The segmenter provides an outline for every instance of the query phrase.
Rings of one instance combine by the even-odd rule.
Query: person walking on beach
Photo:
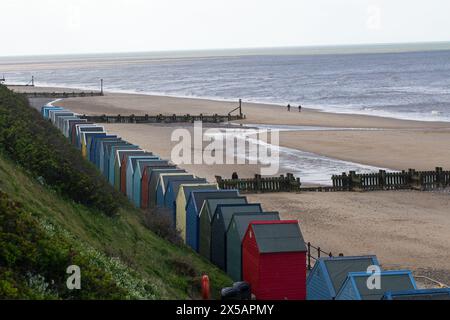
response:
[[[289,103],[287,106],[287,111],[290,112],[291,107]]]
[[[298,107],[299,112],[303,111],[302,110],[302,106],[300,104]]]

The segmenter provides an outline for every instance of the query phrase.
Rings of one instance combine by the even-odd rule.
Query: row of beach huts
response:
[[[238,190],[219,190],[218,185],[189,173],[173,164],[169,161],[126,141],[114,134],[110,134],[101,126],[81,118],[76,114],[61,107],[46,105],[41,108],[42,116],[52,122],[82,153],[83,157],[95,165],[111,185],[128,197],[135,207],[152,210],[157,214],[166,215],[175,228],[179,230],[183,240],[187,245],[223,270],[236,282],[244,281],[250,283],[252,294],[259,300],[317,300],[442,299],[450,299],[450,289],[419,290],[410,271],[381,271],[381,288],[369,288],[368,283],[371,273],[366,272],[370,266],[379,266],[376,256],[329,257],[317,259],[313,269],[308,273],[306,260],[307,250],[298,222],[282,220],[278,212],[266,212],[260,204],[249,203],[246,197],[240,195]]]

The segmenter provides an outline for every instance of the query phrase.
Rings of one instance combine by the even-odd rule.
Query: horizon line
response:
[[[386,49],[397,46],[405,46],[405,48],[396,48],[404,50],[397,50],[392,52],[408,52],[415,51],[413,47],[423,45],[444,45],[444,47],[430,49],[430,51],[435,51],[450,50],[450,40],[444,41],[431,41],[409,42],[391,42],[369,43],[330,44],[306,45],[278,46],[271,47],[269,46],[245,47],[217,48],[181,49],[172,49],[136,51],[111,51],[93,52],[71,53],[28,54],[10,55],[0,55],[0,59],[11,58],[67,57],[74,56],[86,56],[119,55],[136,54],[140,55],[151,54],[155,55],[158,54],[209,53],[222,53],[229,52],[242,53],[240,55],[262,54],[261,50],[267,52],[263,55],[269,55],[271,50],[274,52],[282,50],[315,50],[338,49],[353,49],[358,48],[363,49],[378,48],[382,50],[374,53],[385,53],[382,49]],[[370,53],[370,51],[354,52],[347,52],[333,53],[335,54]],[[304,55],[313,54],[327,54],[327,52],[305,52]],[[428,51],[421,48],[421,51]],[[197,56],[200,57],[208,57],[206,56]],[[393,51],[385,51],[388,53]]]

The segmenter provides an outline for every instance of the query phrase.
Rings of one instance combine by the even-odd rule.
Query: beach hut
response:
[[[386,292],[383,297],[383,300],[442,300],[450,300],[450,288],[437,288],[433,289],[423,289],[403,291],[391,292]]]
[[[126,170],[126,188],[125,190],[128,198],[134,203],[133,198],[134,200],[134,173],[136,169],[138,161],[139,160],[160,160],[159,156],[153,155],[151,154],[153,153],[146,153],[146,155],[134,156],[129,156],[127,161]]]
[[[71,132],[73,125],[78,124],[87,124],[87,120],[85,119],[75,119],[71,120],[67,120],[65,123],[64,134],[69,140],[69,141],[73,141],[71,139]]]
[[[74,146],[81,150],[81,144],[82,138],[81,134],[84,132],[102,132],[104,131],[103,127],[98,127],[100,126],[89,124],[76,124],[75,127],[76,131],[74,139]]]
[[[59,130],[64,134],[64,128],[66,121],[71,120],[76,120],[80,118],[75,114],[68,116],[65,116],[59,117],[58,116],[56,125]]]
[[[306,296],[306,253],[307,249],[297,221],[256,221],[250,223],[242,243],[242,261],[243,279],[251,285],[252,291],[257,300],[305,300]]]
[[[74,114],[75,113],[68,111],[70,110],[50,110],[49,112],[49,116],[52,123],[52,124],[56,126],[56,123],[57,117],[66,116],[73,116]]]
[[[176,167],[174,168],[164,168],[151,170],[148,187],[148,201],[149,207],[153,208],[156,207],[156,195],[158,182],[160,178],[161,174],[172,173],[186,173],[186,170]]]
[[[208,191],[196,191],[192,192],[187,202],[186,209],[186,244],[198,253],[199,247],[199,219],[200,211],[206,199],[220,199],[235,198],[239,197],[239,192],[236,190],[216,190],[212,191],[206,190]]]
[[[47,110],[48,120],[53,123],[53,117],[55,112],[68,112],[69,110],[64,109],[66,108],[56,107],[52,107],[54,108],[50,108]]]
[[[176,228],[176,199],[181,185],[186,184],[207,184],[207,179],[194,177],[190,178],[186,177],[185,179],[180,180],[170,181],[167,188],[166,193],[164,197],[166,211],[170,216],[170,218],[173,224],[173,228]]]
[[[239,197],[227,199],[208,199],[204,202],[202,207],[200,211],[199,220],[199,253],[203,256],[208,260],[211,260],[211,225],[214,214],[218,205],[240,205],[247,204],[247,197]]]
[[[119,138],[115,135],[111,135],[107,134],[105,136],[95,137],[93,137],[93,140],[91,144],[90,156],[90,160],[99,170],[100,166],[99,168],[100,147],[101,141],[111,141],[114,139],[118,140],[117,139]]]
[[[125,141],[120,138],[115,138],[117,139],[109,139],[101,140],[100,143],[98,166],[102,174],[107,178],[109,173],[109,153],[112,145],[129,145],[129,143]]]
[[[109,159],[107,160],[108,164],[108,180],[112,186],[115,186],[115,175],[117,171],[116,166],[116,161],[118,161],[118,155],[117,151],[130,151],[140,150],[138,146],[131,144],[126,144],[124,145],[116,145],[108,146],[109,152]]]
[[[404,291],[415,290],[417,289],[415,281],[410,270],[404,270],[402,271],[383,271],[379,274],[381,285],[379,289],[375,288],[368,288],[367,282],[369,277],[373,275],[372,273],[364,272],[353,272],[349,273],[336,297],[336,300],[381,300],[386,292]]]
[[[110,183],[112,186],[114,183],[113,177],[115,168],[114,166],[114,162],[117,149],[118,150],[130,150],[130,149],[134,150],[138,147],[125,141],[121,140],[120,142],[109,144],[111,143],[105,143],[106,151],[104,155],[104,174],[107,179]]]
[[[273,221],[280,220],[279,213],[277,212],[263,212],[254,214],[250,213],[238,213],[234,214],[226,233],[226,272],[235,282],[242,281],[242,242],[249,225],[253,221]]]
[[[64,110],[64,108],[55,106],[45,106],[41,108],[41,112],[42,116],[46,119],[49,119],[49,114],[50,110],[59,111]]]
[[[167,160],[160,160],[157,162],[155,162],[149,165],[146,165],[143,169],[142,177],[141,182],[141,208],[146,209],[150,207],[149,192],[149,186],[152,173],[155,170],[167,170],[163,173],[177,172],[181,172],[179,168],[174,165],[170,164]]]
[[[64,112],[60,114],[55,114],[54,119],[54,126],[60,130],[61,130],[61,124],[62,119],[69,117],[73,117],[76,115],[72,112]]]
[[[120,155],[119,164],[119,175],[120,179],[119,183],[118,190],[125,195],[127,195],[127,187],[131,184],[127,181],[128,165],[130,157],[153,157],[153,159],[157,159],[158,157],[152,155],[152,153],[144,151],[145,150],[140,150],[136,152],[124,152],[124,153]]]
[[[86,155],[86,147],[87,141],[85,135],[88,133],[95,133],[93,132],[101,133],[105,133],[105,131],[103,127],[99,126],[94,126],[92,127],[81,127],[78,129],[77,146],[77,147],[81,150],[82,154]]]
[[[350,272],[366,272],[370,266],[380,266],[376,257],[377,256],[370,255],[366,256],[331,257],[320,258],[316,262],[307,279],[307,300],[333,300],[336,296]]]
[[[207,183],[207,180],[204,178],[200,178],[193,176],[195,177],[187,177],[184,179],[171,179],[168,183],[166,191],[164,197],[165,207],[172,210],[175,208],[176,197],[177,197],[179,189],[182,184],[198,184]]]
[[[94,136],[106,136],[106,132],[103,130],[104,131],[99,131],[89,132],[91,131],[86,132],[82,132],[82,140],[81,147],[82,155],[85,159],[89,160],[89,156],[90,152],[89,152],[91,145],[93,135]]]
[[[80,119],[75,115],[71,115],[73,116],[68,116],[58,117],[57,120],[57,127],[63,134],[65,133],[64,129],[65,127],[65,123],[69,120],[76,120]]]
[[[165,196],[168,185],[170,181],[173,181],[191,179],[195,178],[195,176],[191,174],[187,173],[163,173],[165,174],[160,174],[159,180],[157,184],[156,195],[156,207],[162,208],[165,207]]]
[[[180,231],[181,238],[186,242],[186,208],[187,202],[190,196],[192,191],[211,190],[218,190],[218,185],[209,183],[203,183],[201,184],[181,184],[176,198],[175,208],[174,213],[175,211],[175,221],[176,229]]]
[[[122,164],[125,163],[123,157],[128,154],[129,155],[140,155],[145,154],[145,151],[136,146],[136,148],[124,149],[120,149],[116,150],[116,152],[114,164],[114,186],[117,191],[121,191],[121,187],[122,185],[121,181],[122,175]]]
[[[133,196],[135,205],[138,209],[142,207],[142,193],[143,179],[144,173],[147,167],[155,163],[159,163],[156,166],[160,168],[168,165],[168,161],[159,159],[157,160],[137,160],[136,164],[136,168],[134,172],[133,183]],[[148,188],[145,189],[148,195]],[[148,204],[148,198],[147,201]]]
[[[85,121],[81,121],[81,120],[79,121],[71,122],[69,130],[69,134],[68,138],[70,143],[75,146],[76,142],[77,126],[80,125],[94,125],[93,123]]]
[[[229,205],[220,204],[217,207],[212,219],[211,226],[211,261],[225,272],[227,263],[226,258],[226,233],[234,214],[239,213],[260,213],[263,211],[260,204]]]

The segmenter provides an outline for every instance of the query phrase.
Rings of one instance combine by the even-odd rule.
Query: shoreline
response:
[[[377,118],[381,120],[405,121],[412,122],[427,123],[447,125],[450,127],[450,119],[446,121],[441,119],[431,120],[433,119],[419,119],[396,117],[393,114],[389,115],[373,114],[361,112],[353,112],[354,110],[341,111],[333,110],[327,110],[319,107],[315,108],[307,107],[302,107],[302,112],[315,113],[319,113],[327,115],[341,115],[343,116]],[[202,101],[212,103],[237,104],[239,98],[234,99],[230,98],[206,97],[187,96],[164,94],[148,92],[139,92],[131,90],[104,90],[105,96],[119,96],[124,95],[150,97],[157,99],[179,99],[189,101]],[[100,88],[84,87],[73,87],[61,85],[49,85],[45,84],[41,86],[29,87],[22,84],[17,84],[13,85],[7,85],[8,88],[22,92],[41,92],[49,89],[52,92],[71,92],[90,91],[98,92]],[[288,103],[262,102],[249,100],[245,101],[243,99],[243,104],[251,106],[266,107],[276,107],[285,110]],[[292,107],[293,111],[290,111],[293,113],[297,112],[297,107],[293,105]]]

